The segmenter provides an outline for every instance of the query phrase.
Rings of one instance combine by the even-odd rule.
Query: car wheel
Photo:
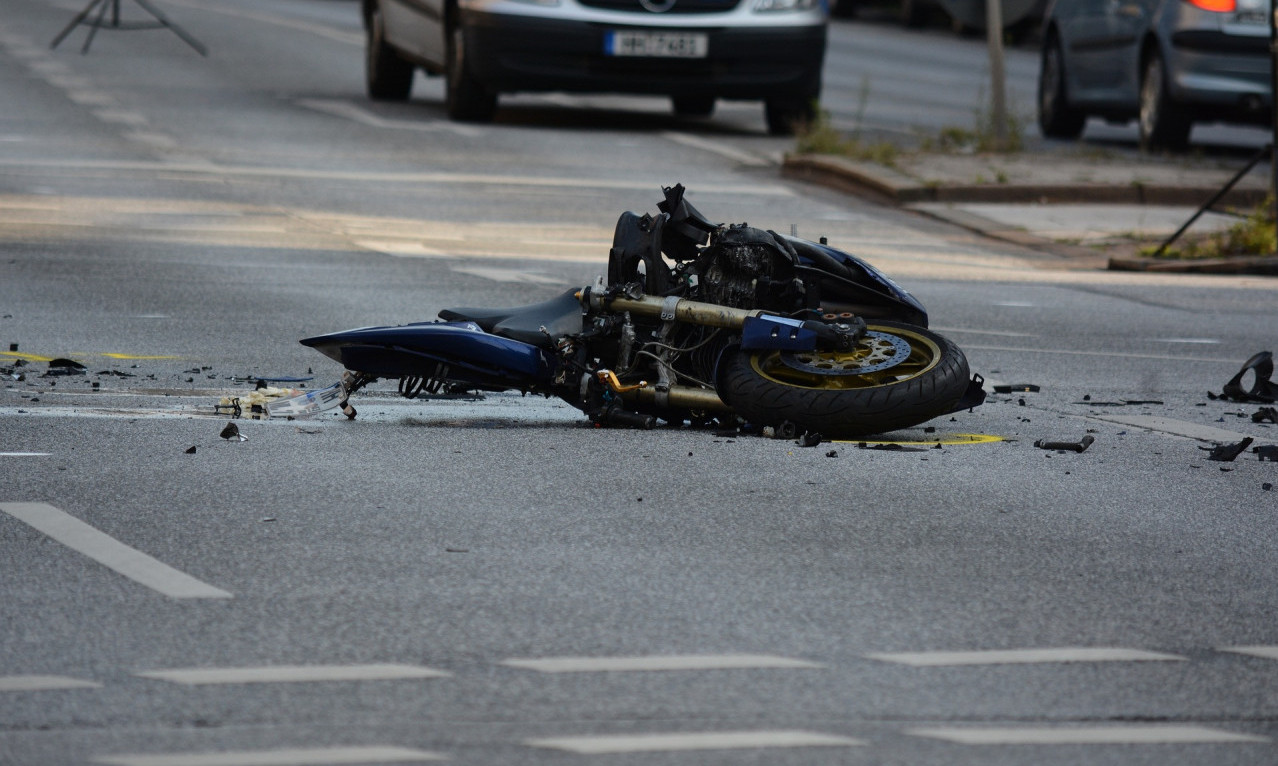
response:
[[[801,101],[771,100],[765,101],[765,115],[769,134],[776,136],[786,136],[793,135],[796,131],[812,123],[816,116],[815,99]]]
[[[1069,105],[1067,91],[1063,54],[1059,37],[1052,35],[1043,49],[1038,86],[1038,119],[1041,132],[1046,138],[1077,139],[1083,132],[1086,118],[1085,114]]]
[[[924,26],[928,18],[928,9],[926,0],[901,0],[899,12],[901,22],[904,26],[915,28]]]
[[[453,27],[449,35],[447,57],[446,88],[446,104],[448,114],[454,121],[487,122],[492,120],[497,104],[497,94],[486,89],[473,75],[464,40],[464,28],[459,24]]]
[[[400,101],[407,100],[410,96],[415,68],[412,64],[404,60],[385,41],[383,17],[379,7],[374,6],[367,23],[366,53],[366,78],[367,92],[370,98],[377,100]]]
[[[1182,107],[1176,103],[1168,90],[1165,65],[1160,54],[1155,50],[1150,55],[1145,65],[1141,82],[1139,108],[1139,134],[1141,149],[1147,151],[1182,151],[1188,147],[1192,122]]]
[[[683,97],[672,97],[673,110],[676,115],[684,117],[709,117],[714,113],[716,99],[709,97],[685,96]]]

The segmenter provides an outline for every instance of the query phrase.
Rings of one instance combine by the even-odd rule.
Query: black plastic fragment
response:
[[[871,444],[864,442],[859,442],[857,448],[862,449],[885,451],[916,452],[923,452],[927,450],[917,447],[911,447],[894,443],[881,443]]]
[[[995,385],[992,389],[997,393],[1030,392],[1040,392],[1040,385],[1024,383],[1019,384],[1011,384]]]
[[[71,359],[63,358],[58,358],[48,361],[48,369],[43,377],[57,376],[78,375],[86,374],[86,369],[84,365]]]
[[[821,433],[811,432],[805,432],[796,442],[799,446],[807,448],[819,446],[823,440]]]
[[[1206,447],[1199,447],[1203,450],[1209,451],[1208,460],[1222,462],[1232,462],[1251,445],[1254,440],[1250,437],[1246,437],[1241,441],[1235,444],[1218,445],[1210,448]]]
[[[1237,402],[1246,402],[1273,403],[1278,402],[1278,386],[1271,381],[1274,366],[1272,351],[1263,351],[1255,354],[1247,360],[1237,374],[1224,386],[1219,398]],[[1255,378],[1249,391],[1243,389],[1242,381],[1248,372],[1254,372]]]
[[[1252,449],[1253,453],[1257,454],[1260,461],[1278,462],[1278,446],[1272,445],[1264,445]]]
[[[224,439],[233,439],[239,436],[239,430],[235,423],[228,423],[220,432],[219,436]]]
[[[1089,435],[1085,435],[1079,442],[1070,442],[1039,440],[1035,441],[1034,446],[1040,449],[1062,451],[1071,451],[1081,453],[1085,451],[1095,440],[1093,436]]]
[[[1256,423],[1268,422],[1278,424],[1278,409],[1271,407],[1262,407],[1257,412],[1252,414],[1252,421]]]

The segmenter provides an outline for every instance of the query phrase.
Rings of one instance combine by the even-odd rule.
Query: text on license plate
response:
[[[634,56],[688,58],[705,58],[708,53],[708,35],[700,33],[634,31],[609,31],[605,37],[605,54],[612,56]]]

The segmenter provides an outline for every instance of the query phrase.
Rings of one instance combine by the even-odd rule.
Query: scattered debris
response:
[[[215,413],[237,418],[245,416],[255,419],[264,419],[272,417],[302,417],[319,413],[338,406],[346,395],[342,383],[338,382],[327,388],[308,392],[295,389],[277,388],[260,386],[252,392],[238,396],[224,396],[214,408]]]
[[[1260,461],[1278,462],[1278,446],[1272,445],[1265,445],[1253,448],[1252,452],[1258,455]]]
[[[1273,487],[1273,483],[1266,482],[1262,484],[1262,490],[1267,491],[1272,491]]]
[[[227,440],[237,439],[242,442],[247,440],[246,436],[241,434],[236,424],[232,422],[229,422],[220,432],[220,437]]]
[[[1094,443],[1095,439],[1092,435],[1085,435],[1079,442],[1070,442],[1038,440],[1033,443],[1035,447],[1045,450],[1083,452]]]
[[[1221,394],[1208,393],[1208,398],[1247,403],[1258,402],[1268,404],[1278,402],[1278,386],[1270,380],[1273,373],[1273,357],[1271,351],[1263,351],[1255,354],[1245,362],[1237,374],[1224,386]],[[1250,391],[1244,390],[1243,379],[1249,373],[1254,373],[1254,378]]]
[[[923,448],[906,446],[898,443],[878,443],[872,444],[865,442],[859,442],[857,448],[862,449],[885,451],[918,452],[924,452],[928,450]]]
[[[48,368],[43,377],[78,375],[86,374],[86,369],[84,365],[71,359],[63,358],[57,358],[48,361]]]
[[[197,446],[191,446],[191,447],[186,450],[185,449],[185,454],[196,454],[197,450]]]
[[[1278,424],[1278,409],[1271,407],[1263,407],[1251,416],[1252,421],[1256,423],[1268,422]]]
[[[1040,392],[1040,386],[1035,384],[1022,383],[1020,384],[1005,384],[992,386],[995,393],[1032,392]]]
[[[823,440],[821,433],[811,432],[806,432],[795,443],[804,448],[819,446]]]
[[[277,518],[273,517],[265,517],[260,520],[265,523],[268,522],[275,522]]]
[[[838,458],[838,450],[831,450],[824,455],[828,458]]]
[[[1254,442],[1252,437],[1247,437],[1235,444],[1218,445],[1214,447],[1200,447],[1201,450],[1209,451],[1208,460],[1222,462],[1232,462]]]

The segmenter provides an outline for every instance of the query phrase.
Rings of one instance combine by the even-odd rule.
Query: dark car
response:
[[[790,133],[795,123],[811,119],[820,90],[828,20],[823,0],[361,0],[367,33],[367,86],[371,98],[401,100],[409,98],[415,69],[446,77],[447,112],[456,120],[487,121],[493,117],[500,93],[523,91],[605,92],[670,96],[677,114],[709,116],[717,99],[762,100],[771,133]]]
[[[1045,21],[1038,100],[1039,125],[1045,137],[1079,138],[1089,115],[1120,122],[1138,119],[1141,147],[1150,150],[1181,150],[1186,148],[1194,122],[1269,123],[1273,99],[1268,16],[1273,0],[1056,0],[1049,8]]]

